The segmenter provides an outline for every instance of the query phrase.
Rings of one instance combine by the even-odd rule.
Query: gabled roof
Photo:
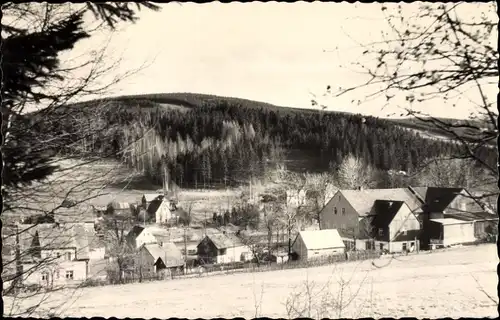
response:
[[[131,239],[135,239],[141,234],[144,229],[144,227],[136,225],[134,226],[133,226],[131,230],[128,232],[127,237]]]
[[[382,200],[375,200],[373,208],[373,213],[374,215],[372,219],[371,223],[374,228],[387,228],[390,224],[396,215],[400,210],[403,206],[407,206],[404,201]]]
[[[397,188],[393,189],[374,189],[352,190],[338,190],[346,199],[350,204],[358,213],[361,216],[373,214],[372,209],[373,205],[376,200],[384,200],[401,201],[405,202],[412,211],[418,211],[422,204],[414,194],[408,188]]]
[[[159,193],[151,193],[149,194],[144,194],[143,197],[144,198],[146,202],[150,202],[158,198],[159,197],[163,197],[163,194]]]
[[[307,249],[310,250],[320,249],[335,248],[345,247],[345,246],[338,231],[335,229],[323,229],[325,230],[320,230],[300,231],[297,237],[301,237]]]
[[[432,187],[412,187],[425,202],[424,208],[432,212],[443,212],[464,190],[463,188],[454,188]]]
[[[208,234],[206,237],[210,239],[217,249],[223,249],[237,247],[245,245],[240,241],[242,240],[235,235],[231,234],[215,233],[217,234]]]
[[[44,224],[32,225],[22,224],[19,229],[20,244],[22,252],[27,252],[31,247],[39,245],[41,250],[54,250],[68,248],[75,248],[79,260],[89,259],[89,252],[91,245],[89,239],[90,230],[87,229],[84,224],[74,223],[70,223],[66,224],[62,223],[60,224]]]
[[[108,204],[108,207],[111,207],[116,210],[121,210],[130,209],[130,204],[125,202],[121,202],[113,201]]]
[[[157,210],[158,211],[162,204],[166,203],[164,199],[156,199],[152,201],[151,201],[147,209],[147,212],[150,214],[156,214]],[[168,206],[167,207],[168,209]]]
[[[160,259],[162,260],[166,267],[172,267],[183,266],[184,262],[182,254],[175,244],[171,243],[163,243],[162,245],[156,244],[147,244],[143,245],[143,249],[148,251],[154,259],[155,263]]]

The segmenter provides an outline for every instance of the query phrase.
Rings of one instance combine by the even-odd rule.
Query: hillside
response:
[[[321,172],[337,166],[347,154],[352,153],[377,169],[384,171],[389,169],[411,171],[417,168],[426,158],[460,153],[459,146],[443,140],[429,139],[408,129],[417,129],[435,135],[431,128],[417,125],[414,121],[383,119],[355,114],[282,107],[266,103],[236,98],[186,93],[173,93],[116,97],[74,104],[62,110],[66,114],[71,115],[71,121],[54,121],[48,132],[47,127],[40,129],[46,134],[57,132],[70,132],[73,140],[68,141],[68,149],[61,152],[75,152],[75,147],[83,154],[112,156],[123,160],[131,166],[153,179],[158,179],[162,160],[168,166],[172,179],[180,185],[206,186],[237,184],[251,176],[260,176],[267,168],[283,162],[289,169]],[[95,126],[100,123],[102,131],[85,136],[80,132],[83,122]],[[483,148],[478,150],[479,155],[490,161],[496,161],[494,152]],[[130,144],[134,146],[124,154],[119,151]],[[140,143],[132,143],[140,138]]]

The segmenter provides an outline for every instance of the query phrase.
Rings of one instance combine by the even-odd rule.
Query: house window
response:
[[[72,270],[67,270],[66,273],[66,279],[71,280],[73,280],[74,276],[74,271]]]
[[[383,251],[384,250],[384,246],[383,243],[380,243],[379,245],[380,251]]]
[[[66,255],[66,260],[70,260],[68,261],[72,260],[72,256],[71,252],[67,252]]]
[[[407,249],[407,244],[405,241],[402,245],[402,251],[406,251]]]
[[[345,215],[345,208],[342,208],[342,215]]]
[[[407,235],[407,230],[404,230],[402,231],[403,235]]]
[[[334,207],[334,214],[337,214],[337,209],[338,208]]]
[[[378,229],[378,234],[379,236],[383,236],[383,229],[381,228]]]
[[[42,279],[43,281],[47,281],[48,280],[48,276],[49,276],[47,272],[43,272],[42,275]]]

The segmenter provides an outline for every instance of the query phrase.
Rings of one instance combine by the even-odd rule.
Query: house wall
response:
[[[96,248],[89,250],[89,259],[94,260],[99,260],[104,259],[105,255],[105,248],[103,247],[101,248]]]
[[[474,228],[473,222],[465,223],[449,225],[443,225],[443,245],[447,246],[450,245],[470,242],[474,242],[476,239],[474,233]]]
[[[72,261],[76,259],[77,257],[75,248],[68,248],[66,249],[44,250],[40,250],[40,255],[41,259],[45,259],[54,258],[49,260],[59,263],[60,263],[64,261]],[[55,259],[59,256],[59,258]]]
[[[359,232],[359,218],[358,214],[345,198],[339,190],[332,199],[320,212],[320,230],[329,229],[337,229],[341,236],[351,235],[352,236],[357,236]],[[342,208],[345,208],[345,213],[342,213]],[[335,213],[335,208],[337,208],[337,213]]]
[[[135,240],[136,246],[136,248],[140,248],[143,244],[157,243],[157,239],[156,238],[148,229],[144,229]]]
[[[155,261],[153,256],[143,247],[142,247],[137,256],[136,259],[137,266],[140,272],[144,275],[151,274],[155,272],[156,272],[155,266],[154,265],[156,261]]]
[[[169,204],[168,201],[162,201],[158,209],[155,214],[156,223],[165,223],[171,219],[172,219],[172,214],[169,208]]]
[[[216,263],[217,261],[217,257],[218,253],[217,249],[214,244],[210,241],[208,237],[205,237],[200,243],[197,247],[198,257],[202,259],[207,263]]]
[[[53,264],[43,267],[37,266],[34,264],[23,264],[23,271],[26,275],[23,279],[24,284],[29,285],[37,284],[45,287],[77,284],[82,282],[87,279],[88,271],[88,265],[87,261],[63,261],[57,264]],[[67,278],[66,273],[73,270],[73,278]],[[43,279],[44,273],[47,277]]]
[[[458,196],[451,202],[446,210],[446,213],[450,213],[471,212],[480,212],[484,210],[481,207],[471,196],[466,190],[462,190],[461,194]]]
[[[228,248],[226,250],[226,254],[222,255],[217,255],[216,259],[217,263],[221,263],[240,262],[242,258],[243,255],[243,261],[248,261],[252,259],[253,257],[250,248],[249,248],[245,246],[236,246],[238,247]]]
[[[389,240],[393,239],[400,234],[403,229],[408,231],[413,230],[420,230],[420,223],[417,218],[406,205],[403,205],[393,219],[389,225]]]
[[[397,253],[404,252],[403,247],[405,243],[406,245],[406,249],[409,250],[411,246],[414,246],[414,250],[416,250],[419,245],[419,241],[411,240],[413,241],[393,241],[389,243],[388,242],[389,251],[392,253]]]

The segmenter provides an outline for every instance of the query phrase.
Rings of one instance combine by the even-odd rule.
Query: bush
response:
[[[108,281],[107,280],[99,279],[86,279],[81,285],[81,287],[93,287],[107,285],[108,283]]]

